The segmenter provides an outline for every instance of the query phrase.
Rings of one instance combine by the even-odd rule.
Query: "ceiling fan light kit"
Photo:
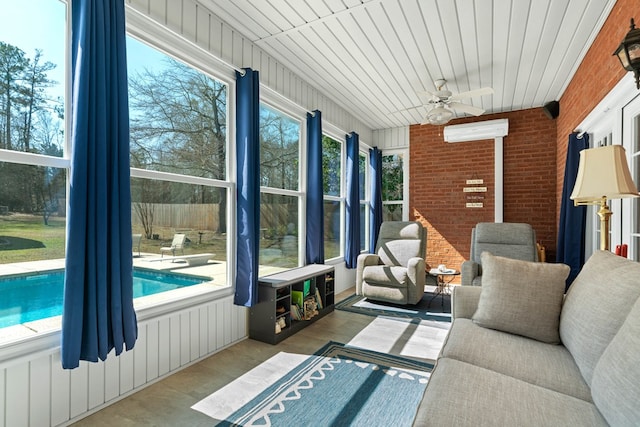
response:
[[[453,112],[450,110],[444,107],[444,105],[440,105],[431,109],[426,116],[425,122],[429,124],[436,125],[442,125],[448,123],[453,116]]]
[[[443,125],[449,122],[453,117],[455,112],[470,114],[474,116],[478,116],[484,113],[484,109],[459,102],[462,99],[485,95],[494,94],[493,88],[486,87],[453,95],[452,92],[443,88],[446,83],[446,79],[439,79],[434,82],[436,92],[425,92],[431,96],[427,104],[430,108],[422,124]]]

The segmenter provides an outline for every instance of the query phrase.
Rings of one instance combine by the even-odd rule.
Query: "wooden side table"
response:
[[[444,304],[444,295],[450,295],[451,291],[450,288],[450,284],[456,276],[460,275],[460,271],[453,269],[440,270],[436,268],[432,268],[427,272],[431,276],[436,277],[437,286],[434,294],[429,303],[438,296],[441,296],[441,301],[442,307]]]

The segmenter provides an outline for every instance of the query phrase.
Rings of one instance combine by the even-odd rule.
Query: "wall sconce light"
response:
[[[633,17],[630,22],[630,29],[617,49],[614,53],[619,59],[622,65],[625,70],[634,72],[635,79],[637,88],[640,89],[640,29],[636,29]]]

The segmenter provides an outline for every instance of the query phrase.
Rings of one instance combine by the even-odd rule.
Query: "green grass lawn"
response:
[[[50,217],[48,225],[44,225],[42,216],[19,214],[0,216],[0,264],[51,259],[63,259],[65,255],[65,218]],[[215,253],[216,260],[226,260],[226,235],[218,235],[212,232],[204,232],[201,239],[198,231],[186,232],[191,242],[185,247],[184,254],[209,253]],[[174,231],[168,227],[158,227],[157,231],[161,236],[157,240],[142,238],[141,245],[141,252],[160,255],[160,246],[170,246]]]
[[[49,217],[49,225],[45,225],[42,216],[20,214],[0,215],[0,264],[37,260],[64,258],[65,250],[65,218]]]
[[[65,218],[55,217],[49,217],[49,224],[45,226],[42,216],[12,213],[14,214],[0,216],[0,264],[52,259],[63,259],[65,255]],[[184,255],[202,253],[215,253],[215,260],[226,261],[227,236],[204,230],[178,230],[185,233],[190,241],[184,250]],[[154,233],[159,235],[159,239],[147,239],[141,229],[134,224],[133,233],[143,234],[140,251],[144,253],[160,255],[160,247],[169,246],[176,230],[172,227],[154,226]],[[271,265],[293,267],[297,266],[297,255],[289,255],[285,254],[267,261]],[[263,238],[260,242],[261,249],[276,248],[280,249],[282,245],[281,238]],[[137,255],[136,249],[133,255]],[[176,254],[181,255],[182,251]]]

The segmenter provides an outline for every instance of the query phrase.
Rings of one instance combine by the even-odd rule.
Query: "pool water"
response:
[[[63,301],[64,271],[54,271],[49,273],[18,276],[0,279],[0,328],[60,315],[62,314]],[[180,274],[134,269],[133,288],[133,298],[145,296],[202,283],[211,280],[204,277],[187,276]]]

